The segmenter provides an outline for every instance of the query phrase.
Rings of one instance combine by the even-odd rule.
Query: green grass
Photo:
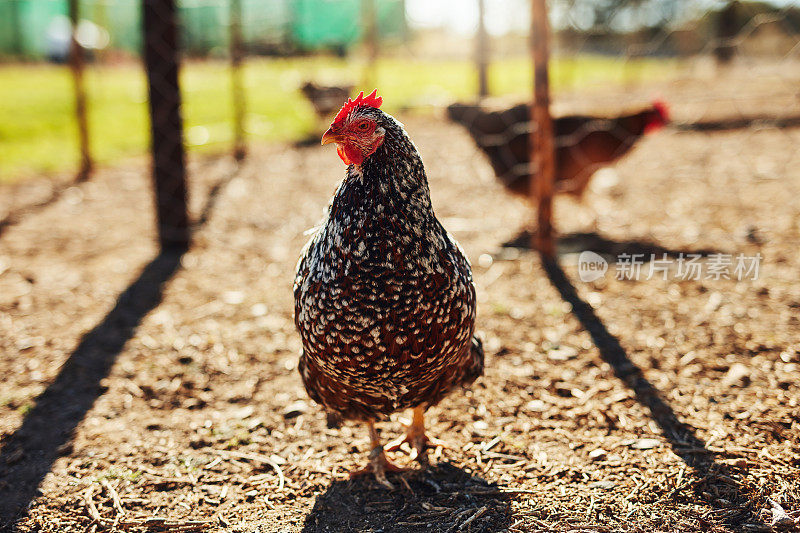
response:
[[[0,65],[0,182],[14,180],[35,173],[51,173],[73,170],[77,163],[77,144],[73,111],[72,81],[68,69],[61,65]],[[359,83],[363,77],[363,65],[357,62],[326,57],[284,59],[251,59],[246,62],[244,73],[247,101],[247,134],[252,140],[283,141],[298,139],[313,130],[316,120],[311,107],[296,88],[308,78],[329,83],[349,81]],[[94,158],[101,164],[111,163],[125,157],[146,154],[148,140],[147,91],[142,66],[132,63],[112,66],[91,66],[86,74],[89,103],[90,139]],[[467,61],[431,61],[385,58],[378,63],[373,83],[384,97],[386,111],[393,112],[402,107],[444,103],[473,97],[476,85],[474,67]],[[226,63],[217,61],[184,63],[181,79],[187,145],[192,152],[219,152],[227,150],[232,136],[230,78]],[[612,58],[588,56],[553,60],[551,71],[553,91],[599,84],[616,84],[669,77],[676,69],[674,61],[647,59],[625,62]],[[529,60],[521,58],[495,62],[490,69],[490,85],[494,94],[528,97],[532,76]]]

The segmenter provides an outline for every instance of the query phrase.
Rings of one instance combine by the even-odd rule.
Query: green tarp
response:
[[[361,40],[363,19],[362,0],[242,0],[242,23],[244,40],[247,46],[257,49],[279,46],[283,48],[311,51],[323,48],[347,48]],[[48,33],[67,13],[67,0],[0,0],[0,56],[18,56],[37,59],[47,57],[49,52]],[[179,0],[179,11],[182,43],[185,51],[191,54],[203,55],[225,50],[228,44],[229,0]],[[80,0],[80,18],[91,21],[108,31],[111,49],[139,53],[141,46],[141,0]],[[405,29],[404,0],[374,0],[377,8],[379,35],[381,39],[398,39],[403,37]]]

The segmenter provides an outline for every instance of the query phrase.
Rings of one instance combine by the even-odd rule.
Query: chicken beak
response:
[[[338,143],[343,141],[343,137],[341,135],[337,134],[330,128],[323,134],[321,141],[321,145],[324,145],[332,143]]]

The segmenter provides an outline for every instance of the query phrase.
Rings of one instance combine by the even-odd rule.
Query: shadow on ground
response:
[[[120,294],[113,308],[94,329],[85,334],[77,347],[64,364],[56,378],[35,401],[35,407],[26,415],[22,424],[14,433],[3,439],[0,449],[0,531],[6,526],[12,526],[38,494],[40,484],[59,456],[69,454],[74,431],[100,396],[105,392],[100,383],[108,374],[125,345],[134,335],[142,318],[159,305],[163,295],[163,286],[179,271],[181,259],[186,250],[182,248],[165,249],[145,266],[137,279]],[[210,190],[192,230],[200,230],[209,220],[219,197],[230,181],[238,175],[239,166],[235,165],[231,172],[226,173]],[[52,197],[33,207],[39,211],[58,200],[63,190],[57,188]],[[21,215],[0,221],[0,232],[19,221]],[[63,189],[81,183],[83,178],[67,184]]]
[[[162,285],[172,277],[179,268],[182,251],[161,252],[143,270],[140,275],[119,297],[114,307],[96,327],[87,333],[62,367],[58,376],[35,401],[35,407],[28,413],[19,429],[5,439],[0,452],[0,527],[12,524],[37,495],[39,485],[58,457],[69,453],[74,431],[98,398],[105,392],[100,383],[109,373],[124,345],[133,335],[142,318],[159,304],[162,298]]]
[[[642,261],[649,261],[653,256],[660,260],[665,256],[675,258],[684,255],[695,254],[705,257],[722,252],[709,249],[686,249],[680,250],[667,248],[651,241],[645,240],[634,240],[618,241],[610,239],[594,232],[578,232],[558,236],[557,247],[557,255],[561,255],[592,251],[614,262],[620,254],[641,255]],[[511,249],[530,250],[531,234],[529,230],[522,230],[517,236],[502,244],[502,248]]]
[[[747,470],[742,467],[734,468],[715,459],[715,455],[697,435],[693,427],[681,421],[670,405],[663,399],[663,395],[645,378],[642,370],[631,361],[617,338],[611,334],[589,304],[582,300],[557,261],[544,259],[543,265],[551,282],[559,292],[563,300],[572,305],[572,312],[592,338],[602,357],[612,368],[615,375],[634,392],[636,400],[647,409],[674,451],[693,472],[695,476],[689,476],[668,496],[677,501],[703,503],[716,518],[735,531],[770,531],[769,526],[760,519],[754,503],[763,504],[763,496],[758,495],[756,485],[748,482]],[[700,515],[695,518],[702,523],[704,517]]]
[[[317,497],[312,510],[305,520],[303,533],[364,532],[440,532],[457,531],[486,532],[503,531],[512,524],[511,507],[514,492],[506,492],[501,488],[448,463],[442,463],[425,471],[416,471],[404,474],[405,483],[397,476],[389,477],[396,488],[390,491],[381,486],[370,476],[361,476],[352,480],[333,482],[325,492]]]
[[[28,216],[32,215],[41,211],[58,201],[68,189],[78,186],[88,180],[89,176],[84,174],[80,174],[75,179],[59,184],[53,185],[49,195],[44,199],[34,203],[22,206],[12,211],[2,219],[0,219],[0,237],[9,228],[18,224]]]

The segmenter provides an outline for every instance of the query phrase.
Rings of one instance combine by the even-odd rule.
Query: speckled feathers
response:
[[[351,165],[335,194],[325,220],[304,249],[299,262],[294,286],[295,322],[304,344],[299,367],[307,392],[317,402],[349,419],[382,418],[398,409],[435,404],[454,387],[470,383],[483,372],[483,353],[479,341],[473,337],[476,308],[475,290],[469,264],[455,240],[443,229],[432,210],[427,180],[421,158],[400,123],[386,113],[367,105],[349,111],[374,119],[385,131],[384,143],[360,165]]]

